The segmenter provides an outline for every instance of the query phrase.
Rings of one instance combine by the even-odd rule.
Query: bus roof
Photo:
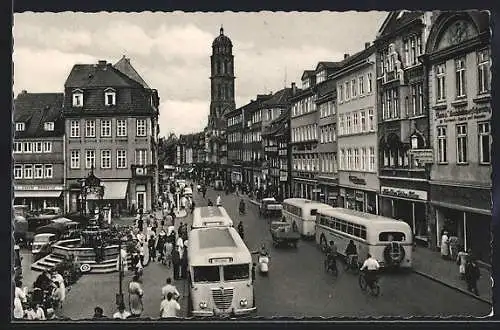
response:
[[[203,228],[209,226],[229,226],[233,225],[232,219],[231,219],[226,211],[223,207],[207,206],[194,208],[193,217],[193,221],[192,228]]]
[[[198,266],[216,265],[216,263],[210,261],[213,259],[217,259],[231,258],[233,264],[244,263],[251,263],[252,259],[247,247],[235,229],[231,227],[220,228],[203,228],[190,231],[188,239],[188,251],[189,265]]]
[[[316,201],[311,200],[302,198],[288,198],[290,199],[285,199],[283,202],[283,204],[288,204],[298,206],[306,205],[315,206],[320,206],[329,208],[333,208],[332,206],[327,204]]]
[[[394,219],[387,217],[373,214],[362,212],[350,209],[335,207],[337,208],[331,208],[319,210],[317,214],[322,214],[327,216],[338,217],[340,216],[344,219],[353,223],[364,225],[372,223],[375,221],[380,224],[389,224],[394,225],[395,223],[399,223],[404,226],[409,226],[406,222],[399,220]]]

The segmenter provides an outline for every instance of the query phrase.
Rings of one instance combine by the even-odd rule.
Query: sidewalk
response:
[[[477,296],[468,291],[465,281],[460,279],[459,274],[458,265],[454,262],[450,260],[443,260],[439,253],[423,247],[416,247],[413,253],[413,270],[415,273],[428,278],[434,281],[439,282],[449,287],[487,303],[492,304],[492,288],[491,273],[487,268],[480,267],[481,276],[477,285],[480,296]]]

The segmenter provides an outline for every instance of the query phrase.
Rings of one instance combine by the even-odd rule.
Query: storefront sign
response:
[[[491,112],[491,108],[488,106],[484,107],[476,107],[468,109],[452,109],[441,111],[437,111],[436,118],[439,124],[459,121],[463,121],[485,119]]]
[[[434,156],[433,149],[410,149],[409,152],[413,157],[416,161],[422,164],[433,164],[434,162]]]
[[[313,194],[314,193],[318,193],[321,192],[321,189],[315,188],[317,189],[312,189]]]
[[[356,201],[360,201],[363,202],[364,200],[364,192],[360,191],[356,191],[355,194],[355,199]]]
[[[381,187],[381,193],[384,195],[398,197],[413,199],[420,200],[427,200],[427,193],[426,191],[414,190],[399,188],[383,187]]]
[[[280,172],[280,181],[286,181],[288,180],[288,176],[287,172]]]
[[[336,198],[338,195],[338,193],[336,192],[331,192],[328,194],[330,198]]]
[[[39,190],[48,191],[46,190],[52,191],[56,191],[63,190],[63,186],[61,185],[16,185],[14,190],[31,191],[35,190]]]
[[[350,181],[355,184],[364,185],[366,185],[366,181],[365,179],[350,175],[349,177],[349,181]]]

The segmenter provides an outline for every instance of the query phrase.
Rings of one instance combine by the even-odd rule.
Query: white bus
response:
[[[206,228],[211,227],[232,227],[234,223],[224,208],[222,207],[206,206],[208,207],[196,207],[193,213],[193,218],[192,229]]]
[[[319,209],[328,208],[332,208],[332,206],[322,203],[301,198],[290,198],[284,200],[282,204],[282,215],[286,222],[291,223],[293,231],[299,232],[302,237],[314,239],[315,231],[316,214]]]
[[[357,248],[358,258],[360,262],[364,261],[369,253],[378,261],[381,267],[396,266],[406,268],[412,267],[412,233],[411,228],[406,222],[385,217],[344,208],[318,209],[316,228],[316,242],[324,251],[331,240],[335,242],[338,254],[344,255],[347,246],[350,240],[353,240]]]
[[[188,241],[189,286],[188,309],[189,314],[193,316],[210,316],[245,315],[256,311],[252,271],[253,264],[251,254],[235,229],[231,227],[203,228],[190,231]]]

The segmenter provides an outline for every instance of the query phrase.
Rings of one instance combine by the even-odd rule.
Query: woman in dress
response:
[[[13,315],[15,319],[21,319],[23,318],[25,313],[23,307],[23,303],[27,303],[27,298],[25,292],[22,287],[22,282],[19,280],[17,280],[16,283],[14,299],[14,306]]]
[[[144,293],[143,291],[137,275],[134,275],[133,280],[129,284],[129,299],[130,311],[133,317],[140,317],[143,311],[142,297]]]
[[[459,271],[460,277],[463,281],[465,278],[465,268],[468,258],[468,253],[464,251],[464,249],[462,246],[458,255],[456,261],[459,266]]]
[[[443,259],[448,259],[449,253],[449,241],[448,232],[446,231],[445,230],[441,238],[441,255]]]

